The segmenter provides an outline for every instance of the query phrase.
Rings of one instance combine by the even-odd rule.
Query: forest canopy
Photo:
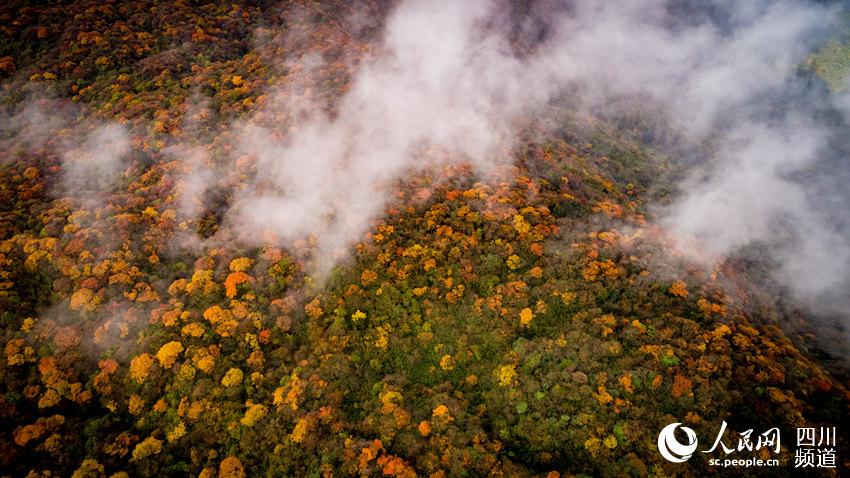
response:
[[[839,426],[837,467],[814,470],[835,477],[848,470],[847,320],[848,239],[842,178],[849,177],[847,131],[850,49],[839,7],[801,2],[754,2],[751,11],[725,2],[579,2],[248,1],[9,1],[0,5],[0,458],[0,476],[56,477],[201,476],[651,476],[795,476],[794,429]],[[713,468],[699,451],[686,465],[669,462],[658,451],[657,434],[671,422],[690,427],[705,446],[725,421],[730,445],[744,431],[782,430],[780,452],[762,449],[752,457],[780,460],[776,469]]]

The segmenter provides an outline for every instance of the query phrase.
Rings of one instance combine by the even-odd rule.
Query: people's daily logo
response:
[[[688,460],[696,450],[698,445],[696,434],[692,429],[684,426],[680,427],[681,423],[673,423],[663,428],[659,435],[657,444],[659,451],[666,460],[676,463],[682,463]],[[685,443],[679,442],[675,435],[676,428],[680,428],[682,432],[686,435]]]
[[[708,455],[705,458],[709,466],[730,467],[771,467],[780,466],[779,456],[782,450],[780,431],[778,427],[771,428],[758,435],[751,429],[740,432],[730,431],[732,439],[727,436],[727,422],[722,420],[712,446],[700,452]],[[794,458],[794,468],[836,468],[837,427],[797,428],[797,448]],[[657,441],[658,450],[664,459],[673,463],[683,463],[691,459],[698,447],[698,439],[695,431],[677,422],[666,426],[660,431]]]

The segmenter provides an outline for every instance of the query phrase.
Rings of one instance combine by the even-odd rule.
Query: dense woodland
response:
[[[32,105],[47,113],[27,128],[0,125],[0,475],[37,477],[216,476],[701,476],[709,471],[701,456],[682,466],[664,461],[656,449],[657,430],[678,421],[713,438],[722,419],[734,430],[783,428],[786,462],[796,426],[846,426],[850,393],[785,324],[801,319],[746,282],[734,261],[706,270],[677,256],[647,209],[648,196],[669,194],[663,178],[674,168],[623,132],[601,122],[577,128],[530,122],[502,176],[484,179],[462,165],[448,166],[397,181],[385,212],[327,275],[318,279],[310,271],[311,238],[287,244],[269,233],[260,246],[244,243],[223,216],[235,190],[252,175],[254,157],[226,163],[234,147],[228,125],[269,102],[268,88],[304,71],[278,68],[274,58],[321,55],[327,66],[309,72],[313,86],[303,94],[325,101],[329,110],[348,87],[356,57],[371,55],[374,30],[348,31],[344,18],[352,12],[348,2],[118,1],[4,2],[0,7],[0,99],[9,119]],[[63,155],[68,140],[110,120],[130,130],[129,156],[114,185],[86,198],[63,186]],[[181,217],[178,201],[185,165],[169,146],[190,141],[217,173],[196,217]],[[847,65],[837,42],[811,62],[830,75]],[[355,7],[380,20],[388,5],[365,2]],[[59,122],[54,134],[38,139],[38,127]],[[261,120],[291,124],[292,118],[268,117]],[[794,473],[790,463],[778,475]]]

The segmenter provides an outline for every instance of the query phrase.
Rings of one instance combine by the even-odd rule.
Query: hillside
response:
[[[653,117],[634,119],[638,126],[583,114],[555,101],[545,104],[551,115],[525,114],[512,143],[447,150],[458,138],[418,147],[410,162],[393,163],[381,151],[333,140],[339,131],[354,131],[361,123],[334,126],[351,111],[380,116],[350,98],[382,51],[382,33],[392,2],[287,2],[102,1],[45,2],[13,1],[0,5],[0,100],[5,113],[0,130],[0,321],[4,350],[0,362],[0,476],[137,476],[702,476],[715,472],[699,454],[685,466],[668,462],[657,452],[658,431],[679,421],[704,437],[714,437],[725,419],[732,445],[739,431],[782,429],[781,468],[767,470],[723,469],[721,474],[793,476],[795,427],[833,427],[846,434],[850,395],[835,359],[804,334],[818,323],[749,279],[768,266],[731,259],[706,266],[676,248],[681,241],[657,221],[655,203],[673,201],[682,166],[640,137]],[[296,147],[307,153],[291,168],[305,178],[289,183],[275,156]],[[375,163],[322,162],[327,148],[356,159],[363,149]],[[845,436],[840,438],[837,469],[815,471],[835,476],[848,470]],[[820,66],[843,48],[835,42],[812,60]],[[476,162],[479,151],[506,156],[481,169]],[[521,55],[535,47],[519,32],[511,44]]]

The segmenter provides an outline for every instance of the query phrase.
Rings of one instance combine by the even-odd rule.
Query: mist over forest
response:
[[[54,477],[198,476],[203,477],[288,476],[840,476],[850,469],[845,423],[850,417],[850,191],[850,12],[842,1],[545,0],[105,1],[9,1],[0,6],[0,457],[0,476]],[[838,429],[834,461],[801,466],[798,429]],[[726,444],[777,427],[781,445],[707,454],[723,422]],[[673,434],[674,461],[664,454],[663,429],[674,422],[699,439],[696,454]],[[711,458],[777,460],[762,467],[718,467]]]

